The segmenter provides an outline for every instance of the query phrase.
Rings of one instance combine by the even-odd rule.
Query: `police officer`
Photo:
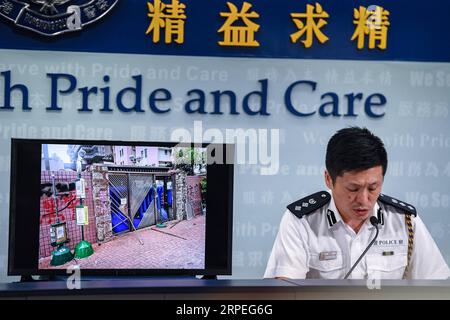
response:
[[[325,180],[329,190],[315,193],[289,205],[281,221],[280,226],[265,273],[264,278],[288,278],[297,279],[312,278],[335,279],[403,279],[445,279],[450,277],[450,271],[433,239],[412,205],[381,193],[382,186],[387,167],[387,154],[382,141],[365,128],[351,127],[338,131],[330,140],[327,146]]]

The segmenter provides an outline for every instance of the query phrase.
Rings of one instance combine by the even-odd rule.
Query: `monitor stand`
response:
[[[172,275],[150,276],[131,275],[117,276],[99,276],[91,275],[89,276],[82,276],[81,281],[98,281],[102,280],[111,281],[118,280],[116,281],[131,280],[146,280],[169,279],[197,279],[197,276],[193,275]],[[37,279],[29,275],[25,276],[23,274],[20,278],[19,282],[23,283],[26,282],[49,281],[67,281],[70,275],[61,275],[39,276],[34,276],[38,278]],[[217,280],[217,275],[204,275],[199,277],[199,279],[206,280]]]
[[[30,282],[37,281],[31,276],[26,276],[22,275],[20,278],[19,282]]]
[[[49,275],[51,276],[37,276],[40,278],[36,279],[32,277],[34,276],[28,275],[21,275],[20,278],[19,282],[22,283],[29,282],[46,281],[51,281],[56,280],[55,276]]]
[[[182,275],[165,275],[149,276],[133,275],[113,276],[115,275],[109,276],[102,276],[91,275],[87,276],[82,276],[81,281],[126,281],[143,280],[174,279],[196,279],[196,276]],[[67,280],[69,276],[62,276],[57,280]]]

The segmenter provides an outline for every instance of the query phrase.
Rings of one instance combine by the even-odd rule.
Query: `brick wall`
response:
[[[200,176],[187,176],[186,178],[187,192],[187,201],[191,203],[194,212],[194,216],[200,215],[202,213],[201,202],[201,186],[200,181],[201,183],[202,177]]]
[[[95,221],[97,232],[98,242],[106,242],[111,240],[113,236],[112,229],[111,210],[110,206],[109,187],[108,170],[106,166],[95,164],[89,167],[89,171],[92,173],[92,194],[94,203]]]
[[[40,200],[40,219],[39,242],[39,258],[49,257],[55,248],[50,245],[50,225],[56,222],[56,216],[53,196],[49,197],[43,195]],[[59,219],[62,223],[64,220],[67,224],[68,237],[71,241],[66,245],[73,250],[78,242],[81,241],[81,227],[76,224],[75,206],[80,204],[78,199],[76,199],[76,192],[72,191],[57,198],[58,204],[58,211],[70,204],[66,208],[58,213]],[[83,172],[82,176],[86,181],[86,198],[84,203],[89,209],[89,225],[85,226],[85,240],[92,243],[96,241],[96,233],[95,220],[93,208],[92,186],[91,175],[89,172]],[[41,171],[41,183],[52,183],[52,175],[55,175],[55,182],[75,182],[78,177],[77,172],[71,171]],[[70,202],[75,197],[74,201]]]
[[[175,205],[175,211],[176,209],[175,215],[176,219],[181,220],[186,218],[186,198],[187,190],[186,179],[186,175],[183,171],[177,170],[173,175],[173,181],[175,182],[175,186],[173,189],[173,193]]]
[[[187,176],[184,171],[176,170],[173,174],[172,179],[175,183],[175,186],[173,190],[175,207],[175,217],[180,220],[187,218],[186,209],[186,203],[190,203],[192,207],[194,216],[202,214],[201,200],[201,184],[202,176]]]

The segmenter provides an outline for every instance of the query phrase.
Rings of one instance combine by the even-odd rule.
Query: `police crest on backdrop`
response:
[[[30,0],[26,1],[10,0],[0,0],[0,15],[8,20],[13,22],[16,26],[24,28],[46,36],[54,36],[59,34],[81,30],[84,26],[96,21],[101,18],[111,10],[119,0]]]

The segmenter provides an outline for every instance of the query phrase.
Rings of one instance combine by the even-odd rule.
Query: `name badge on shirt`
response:
[[[329,260],[333,260],[337,259],[337,251],[330,251],[328,252],[321,252],[319,255],[319,260],[322,261]]]

